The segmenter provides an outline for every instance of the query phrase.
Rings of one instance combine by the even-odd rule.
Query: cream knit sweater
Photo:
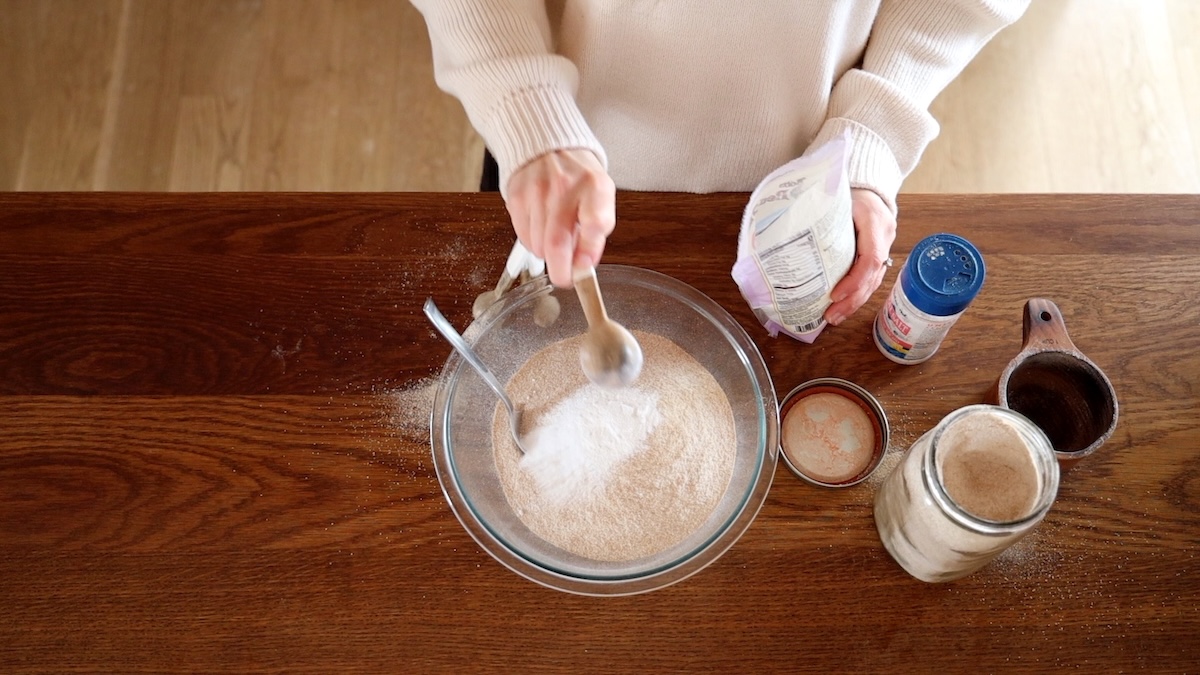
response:
[[[876,190],[892,208],[900,185],[939,130],[927,107],[997,31],[1019,18],[1030,0],[566,0],[560,16],[550,20],[544,0],[411,0],[425,17],[432,40],[436,80],[441,88],[457,97],[500,165],[502,187],[516,168],[553,149],[587,148],[602,160],[619,189],[747,192],[772,170],[842,132],[850,133],[850,184]]]

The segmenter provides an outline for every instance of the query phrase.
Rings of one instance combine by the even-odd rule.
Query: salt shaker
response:
[[[916,245],[902,268],[892,289],[876,316],[872,331],[874,341],[881,353],[890,360],[907,365],[919,364],[932,357],[952,327],[981,289],[985,276],[985,266],[980,252],[966,239],[949,233],[940,233],[925,238]]]
[[[974,405],[954,411],[912,445],[881,486],[875,498],[875,519],[880,538],[891,556],[912,576],[926,582],[953,581],[980,569],[1042,521],[1055,499],[1059,482],[1059,467],[1050,441],[1040,429],[1022,415],[998,406]]]

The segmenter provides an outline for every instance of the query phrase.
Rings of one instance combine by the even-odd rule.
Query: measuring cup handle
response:
[[[1031,347],[1074,350],[1075,348],[1069,336],[1060,310],[1054,302],[1043,298],[1032,298],[1026,302],[1023,324],[1023,349]]]

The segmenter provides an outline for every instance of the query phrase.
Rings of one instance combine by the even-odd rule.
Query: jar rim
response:
[[[1008,408],[985,404],[977,404],[958,409],[943,418],[931,432],[929,451],[925,456],[921,471],[926,488],[940,509],[961,527],[987,535],[1007,535],[1034,525],[1044,517],[1055,500],[1060,478],[1060,470],[1052,444],[1044,432],[1025,416]],[[944,488],[938,463],[938,441],[951,426],[968,416],[985,412],[1000,415],[1010,421],[1032,451],[1034,461],[1038,468],[1039,486],[1038,499],[1033,509],[1026,515],[1018,519],[1009,521],[998,521],[980,517],[961,507]]]

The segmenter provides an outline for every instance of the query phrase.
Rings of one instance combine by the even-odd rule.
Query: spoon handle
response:
[[[461,356],[476,370],[486,383],[497,395],[505,406],[510,416],[514,415],[514,405],[507,395],[499,381],[478,357],[465,340],[444,316],[436,306],[431,297],[426,299],[423,308],[424,312],[434,326]]]
[[[594,266],[578,267],[573,270],[573,283],[589,326],[594,328],[602,325],[609,321],[596,276]]]
[[[518,240],[513,246],[499,281],[494,291],[497,298],[507,292],[511,285],[530,264],[535,259]]]

